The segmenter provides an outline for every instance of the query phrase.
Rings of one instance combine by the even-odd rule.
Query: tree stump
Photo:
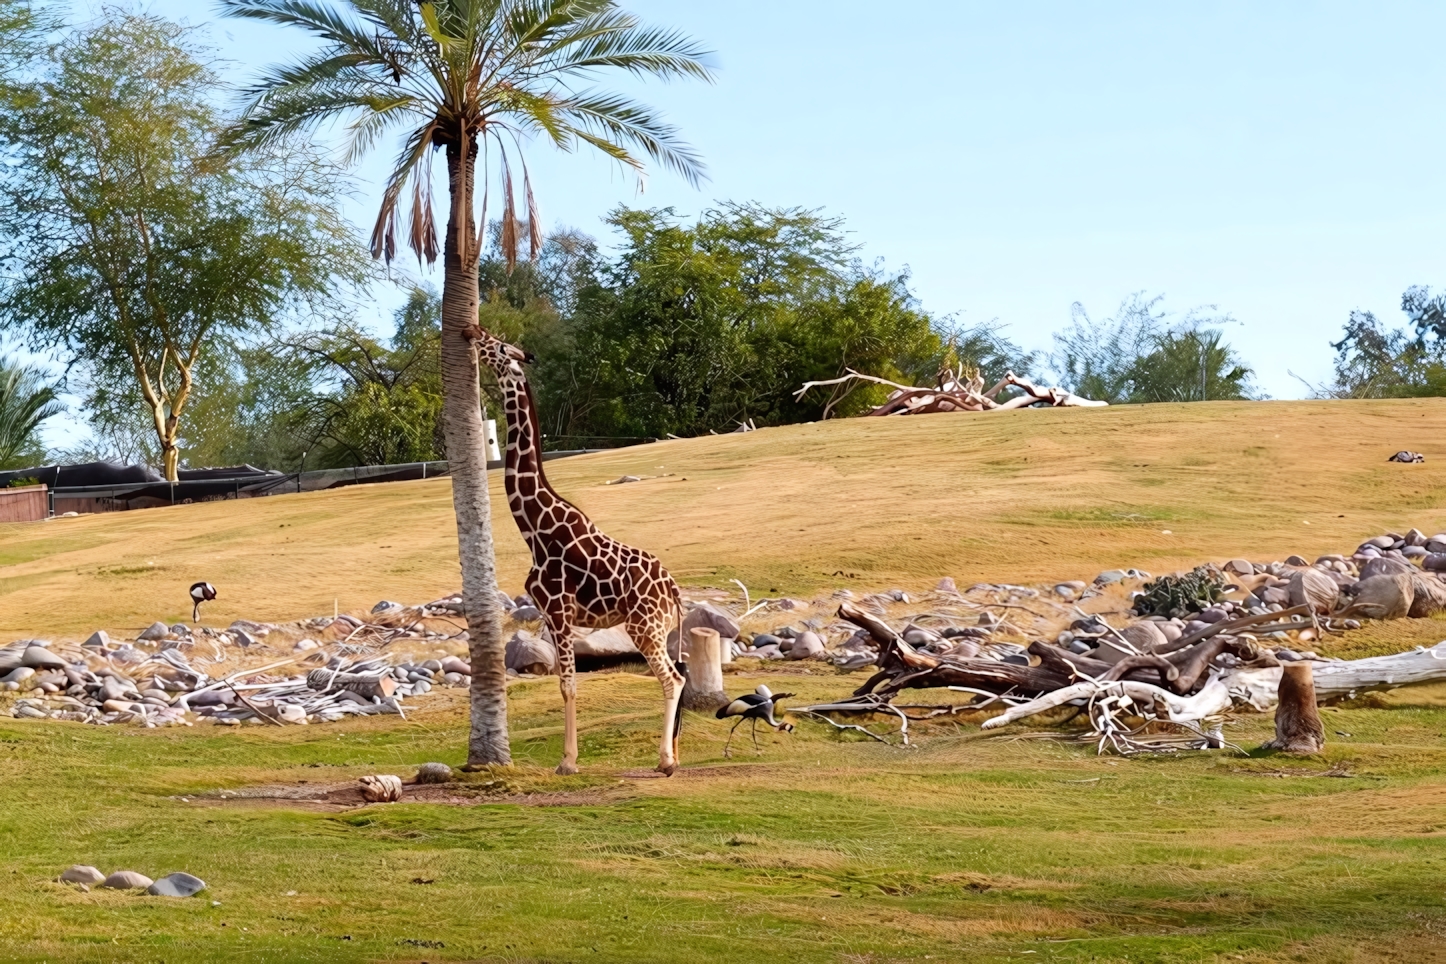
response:
[[[1261,747],[1293,753],[1318,753],[1325,744],[1323,724],[1318,712],[1311,663],[1307,661],[1283,663],[1278,693],[1278,703],[1275,715],[1276,737]]]
[[[689,710],[712,711],[728,702],[723,687],[721,651],[722,642],[719,632],[706,628],[692,628],[689,632],[686,660],[688,667],[687,679],[682,696],[682,705]]]

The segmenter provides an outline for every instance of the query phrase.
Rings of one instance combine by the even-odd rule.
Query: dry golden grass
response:
[[[1446,399],[1392,401],[1219,403],[852,420],[669,442],[549,463],[555,486],[614,536],[656,552],[684,585],[724,585],[735,576],[760,593],[800,594],[833,585],[921,587],[945,574],[966,581],[1088,578],[1104,567],[1135,565],[1158,571],[1239,555],[1265,559],[1348,550],[1364,536],[1386,529],[1446,527]],[[142,511],[0,527],[0,640],[31,634],[85,634],[98,627],[124,629],[189,617],[186,587],[198,578],[215,582],[222,596],[203,615],[218,624],[239,617],[278,621],[332,610],[365,610],[382,597],[417,603],[459,586],[449,482],[438,480]],[[527,565],[525,549],[505,511],[497,478],[493,490],[503,588],[518,593]],[[1426,453],[1425,465],[1390,465],[1385,457],[1403,447]],[[622,473],[654,477],[639,483],[604,486]]]

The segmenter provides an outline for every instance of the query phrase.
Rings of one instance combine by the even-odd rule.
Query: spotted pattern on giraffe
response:
[[[677,764],[677,713],[684,679],[668,654],[669,631],[681,632],[682,606],[680,589],[656,556],[606,536],[578,509],[553,490],[545,475],[540,454],[540,432],[535,407],[522,365],[528,354],[476,327],[468,331],[480,361],[492,369],[502,390],[508,427],[504,476],[509,508],[534,560],[525,588],[543,615],[548,632],[557,649],[560,684],[565,710],[564,754],[558,773],[577,772],[575,636],[578,632],[622,625],[661,684],[665,701],[659,770],[671,776]]]

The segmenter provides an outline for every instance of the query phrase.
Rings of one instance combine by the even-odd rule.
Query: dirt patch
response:
[[[174,797],[189,802],[222,806],[288,806],[311,810],[338,811],[373,805],[363,799],[360,787],[356,782],[320,784],[282,784],[245,787]],[[401,803],[437,804],[455,806],[506,804],[549,807],[603,805],[627,799],[626,795],[610,788],[591,788],[573,791],[531,792],[494,792],[491,788],[458,784],[404,785]]]

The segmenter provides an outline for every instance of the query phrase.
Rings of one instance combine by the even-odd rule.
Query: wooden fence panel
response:
[[[42,485],[0,489],[0,523],[42,521],[48,517],[47,486]]]

